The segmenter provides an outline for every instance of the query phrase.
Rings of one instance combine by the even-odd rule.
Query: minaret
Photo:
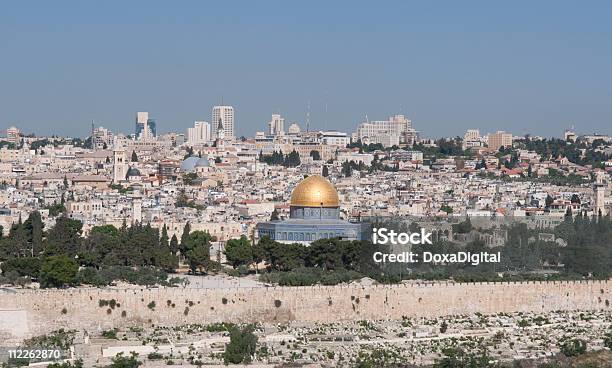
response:
[[[114,153],[113,170],[113,183],[117,184],[118,183],[125,180],[127,174],[128,166],[126,158],[126,152],[124,148],[120,145],[112,152]]]
[[[138,190],[133,194],[132,199],[132,220],[134,224],[138,223],[142,223],[142,198]]]
[[[595,200],[594,211],[597,217],[600,213],[602,216],[606,216],[605,201],[605,196],[606,186],[602,181],[597,181],[594,186]]]
[[[96,147],[94,134],[95,130],[94,125],[94,120],[92,120],[91,125],[91,140],[92,150],[95,151],[96,151]]]

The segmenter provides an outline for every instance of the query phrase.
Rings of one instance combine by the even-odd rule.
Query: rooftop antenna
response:
[[[310,124],[310,101],[308,101],[307,104],[306,121],[306,132],[309,132]]]
[[[325,113],[324,126],[324,130],[327,130],[327,121],[328,105],[326,101],[325,106]]]
[[[96,149],[94,139],[94,121],[92,118],[91,125],[91,142],[92,148],[95,152]]]

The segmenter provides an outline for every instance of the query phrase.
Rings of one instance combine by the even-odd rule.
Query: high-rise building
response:
[[[194,128],[188,128],[187,133],[187,143],[192,146],[194,145],[205,144],[211,141],[211,126],[209,122],[203,121],[194,121]]]
[[[418,132],[412,128],[411,120],[408,119],[403,115],[390,116],[389,120],[379,121],[367,121],[360,124],[357,129],[356,137],[364,143],[379,143],[386,147],[402,144],[412,145],[418,139]]]
[[[268,124],[269,130],[269,134],[273,136],[280,136],[285,134],[284,129],[284,118],[282,118],[280,114],[272,114],[272,118],[271,120]]]
[[[102,149],[107,148],[112,145],[114,139],[114,135],[110,130],[103,127],[98,127],[93,130],[92,137],[92,145],[93,149]]]
[[[218,126],[220,120],[224,129],[225,139],[232,140],[235,138],[234,121],[234,107],[225,105],[221,105],[219,106],[214,106],[212,112],[212,138],[213,140],[218,138]]]
[[[504,131],[496,131],[498,132],[489,134],[488,141],[488,147],[498,151],[502,147],[512,147],[513,139],[512,134]]]
[[[20,136],[20,130],[14,126],[10,126],[6,131],[7,141],[15,145],[19,145],[21,139]]]
[[[149,118],[149,112],[137,112],[136,118],[135,129],[135,139],[140,140],[148,140],[153,139],[156,135],[156,121]]]
[[[482,147],[483,143],[480,134],[479,130],[477,129],[468,129],[466,133],[464,134],[463,143],[463,149],[466,150],[470,148]]]

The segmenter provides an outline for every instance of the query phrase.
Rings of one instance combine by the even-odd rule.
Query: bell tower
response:
[[[128,166],[126,158],[126,151],[121,145],[113,151],[114,155],[113,168],[113,183],[118,183],[125,180],[127,174]]]

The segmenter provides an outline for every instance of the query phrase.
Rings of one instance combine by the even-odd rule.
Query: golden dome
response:
[[[329,181],[320,175],[312,175],[301,181],[294,189],[291,196],[291,206],[310,207],[339,207],[339,200],[337,191]]]

